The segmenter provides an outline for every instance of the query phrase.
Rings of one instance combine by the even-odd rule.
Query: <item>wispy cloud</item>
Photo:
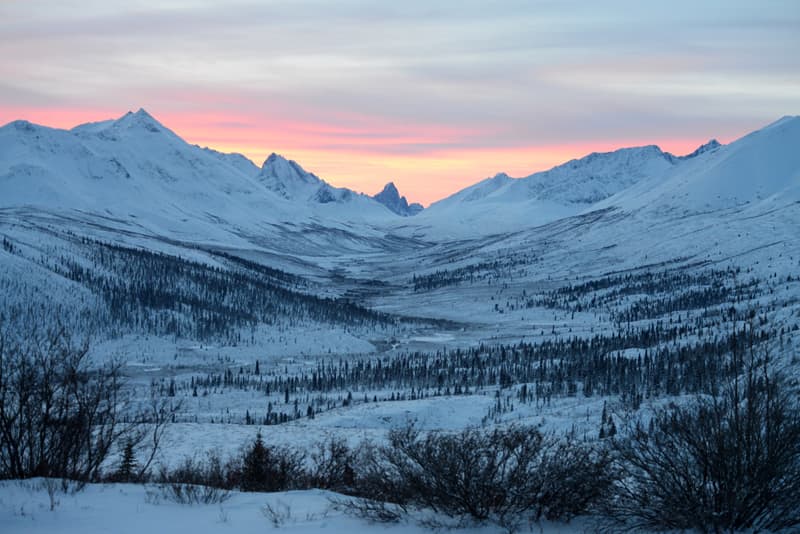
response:
[[[533,149],[564,155],[551,147],[582,147],[703,140],[713,136],[729,139],[785,114],[800,111],[800,5],[795,0],[758,2],[681,0],[661,5],[630,0],[598,3],[579,1],[411,1],[396,3],[355,0],[230,1],[142,0],[128,2],[39,0],[0,3],[0,122],[48,109],[51,118],[84,115],[86,120],[143,106],[192,142],[239,149],[257,160],[274,150],[290,153],[334,183],[351,184],[355,175],[367,190],[377,190],[387,178],[407,187],[410,196],[428,201],[495,172],[531,161],[519,174],[534,172],[551,159],[531,156]]]

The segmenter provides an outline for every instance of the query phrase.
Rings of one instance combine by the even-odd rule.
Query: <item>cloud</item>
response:
[[[432,164],[431,154],[456,153],[467,159],[483,151],[516,161],[530,153],[530,148],[639,140],[641,144],[669,139],[735,136],[800,108],[800,5],[793,0],[765,2],[681,0],[663,4],[626,0],[599,3],[578,1],[435,1],[375,2],[364,0],[229,1],[139,0],[119,4],[96,0],[73,2],[0,2],[0,97],[8,109],[128,110],[143,106],[160,117],[172,117],[200,140],[266,152],[277,148],[305,155],[331,161],[338,150],[344,166],[353,153],[367,154],[376,173],[381,157],[419,157],[418,165]],[[463,186],[477,179],[475,174],[461,177]]]

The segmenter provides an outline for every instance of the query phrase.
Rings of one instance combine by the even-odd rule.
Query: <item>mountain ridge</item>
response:
[[[13,121],[0,128],[0,183],[4,191],[2,206],[35,205],[105,212],[148,219],[153,213],[163,220],[176,220],[175,206],[197,218],[214,218],[250,228],[264,220],[354,222],[371,226],[393,225],[414,214],[414,225],[428,228],[464,226],[460,233],[535,225],[606,206],[634,206],[633,197],[654,199],[652,191],[682,190],[685,198],[691,185],[677,185],[685,176],[709,172],[730,153],[749,150],[758,143],[758,151],[771,154],[769,158],[754,157],[762,168],[779,167],[779,174],[793,173],[796,164],[791,156],[798,117],[786,116],[725,146],[712,139],[685,156],[676,156],[653,145],[623,148],[608,152],[595,152],[519,179],[501,173],[472,185],[424,209],[401,196],[391,181],[374,197],[331,185],[297,163],[273,152],[259,168],[240,154],[227,154],[189,144],[142,109],[111,120],[82,124],[67,130],[39,126],[24,120]],[[730,196],[722,179],[698,180],[710,188],[700,196],[740,199],[774,194],[771,188],[742,188],[742,194]],[[773,136],[774,148],[757,140]],[[738,158],[756,176],[754,164]],[[736,175],[736,168],[728,166],[724,172]],[[662,199],[677,195],[663,192]]]

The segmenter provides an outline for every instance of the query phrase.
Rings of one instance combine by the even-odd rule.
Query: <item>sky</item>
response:
[[[410,199],[426,205],[500,171],[519,178],[591,152],[653,143],[676,154],[687,153],[712,137],[726,143],[786,115],[800,114],[800,1],[674,0],[667,2],[554,0],[550,1],[324,0],[0,0],[0,125],[18,119],[64,128],[114,117],[142,107],[189,142],[246,155],[259,166],[272,151],[294,160],[330,183],[373,194],[390,180]]]

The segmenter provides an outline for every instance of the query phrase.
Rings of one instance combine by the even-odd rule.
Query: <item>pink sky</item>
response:
[[[676,0],[659,3],[636,0],[532,2],[528,1],[406,0],[402,2],[289,0],[254,2],[250,0],[131,0],[122,4],[105,0],[0,1],[0,123],[22,118],[58,128],[119,116],[142,107],[189,142],[244,154],[259,165],[272,151],[290,158],[334,185],[374,194],[392,180],[409,200],[428,204],[500,171],[519,178],[591,152],[652,143],[679,155],[713,138],[725,143],[800,109],[800,1],[751,2],[747,0]]]

